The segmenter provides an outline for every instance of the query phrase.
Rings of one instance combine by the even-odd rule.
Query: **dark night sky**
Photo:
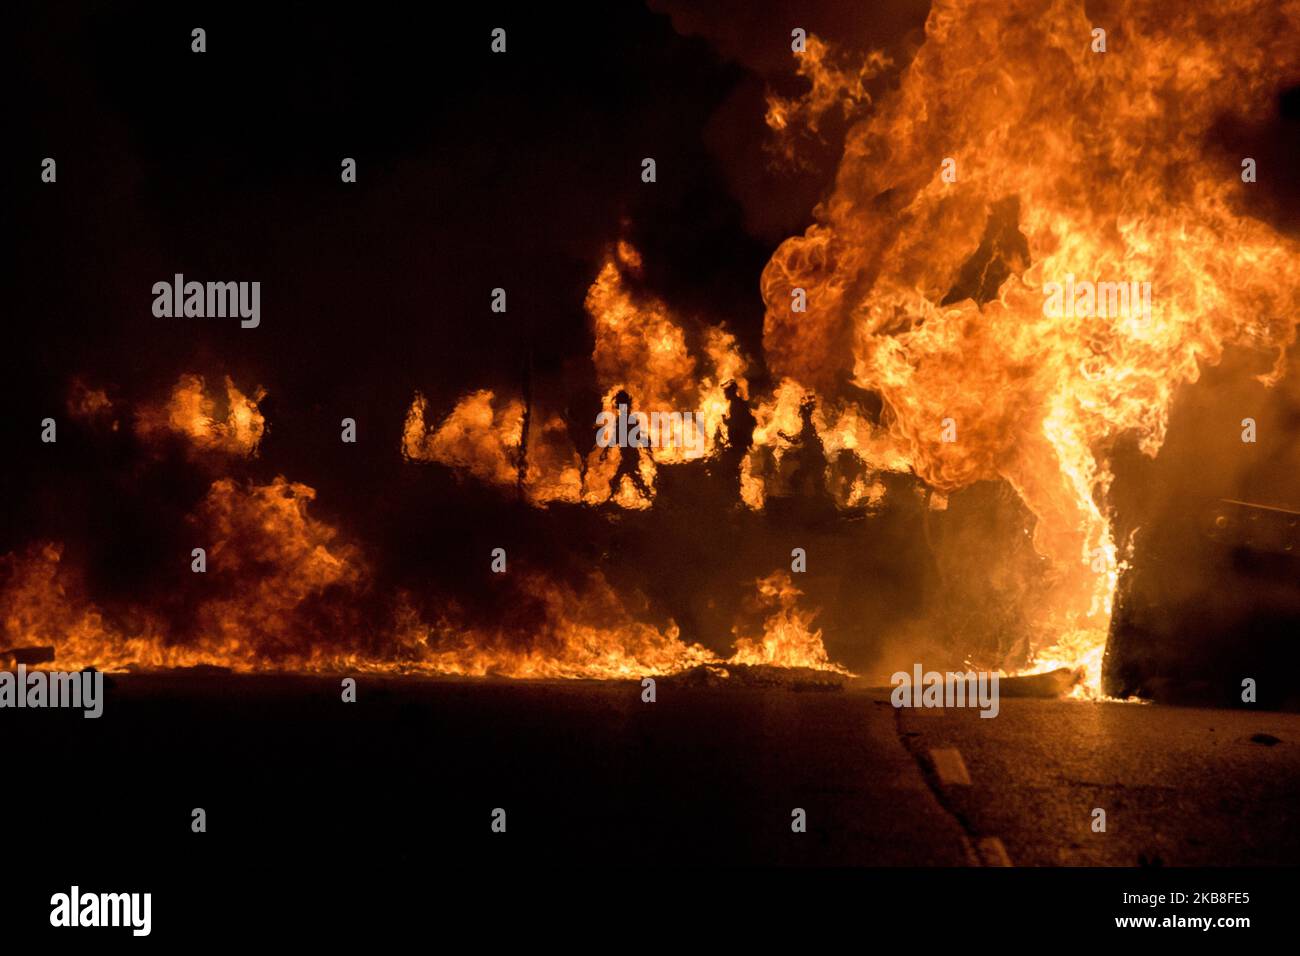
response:
[[[789,94],[805,87],[790,69],[788,21],[865,45],[898,41],[923,21],[926,6],[909,0],[888,11],[820,10],[782,2],[661,13],[633,3],[565,15],[530,6],[474,8],[469,14],[324,8],[317,4],[232,5],[59,4],[36,6],[12,29],[17,73],[12,157],[17,251],[5,389],[6,429],[13,429],[9,500],[32,504],[45,467],[72,467],[30,439],[40,420],[61,410],[73,375],[127,403],[160,399],[185,370],[266,390],[269,427],[259,465],[263,476],[281,472],[325,490],[335,477],[346,487],[395,465],[402,418],[416,388],[428,394],[438,415],[470,387],[520,387],[530,356],[537,378],[577,389],[589,385],[591,337],[582,299],[611,241],[629,237],[645,255],[647,287],[686,319],[727,323],[761,373],[759,272],[780,239],[803,228],[834,167],[839,130],[829,130],[822,169],[775,170],[764,153],[763,93],[768,84]],[[154,318],[151,285],[178,272],[195,279],[262,281],[262,327],[243,331],[235,321]],[[41,524],[32,507],[19,507],[0,528],[0,550],[21,545]],[[346,414],[359,420],[361,454],[340,454],[336,423]],[[487,307],[493,286],[508,288],[510,311],[501,317]],[[357,158],[359,183],[338,181],[343,156]],[[508,29],[509,53],[490,53],[490,30]],[[658,183],[640,183],[640,159],[657,159]],[[58,183],[39,182],[44,156],[58,161]],[[192,54],[190,30],[207,29],[208,52]]]
[[[832,167],[799,175],[771,171],[761,149],[764,81],[800,89],[789,68],[787,3],[721,14],[714,25],[691,13],[676,32],[668,16],[631,3],[573,15],[487,7],[470,15],[322,11],[318,4],[257,5],[241,17],[220,3],[178,14],[170,5],[92,5],[42,8],[18,28],[18,164],[31,173],[46,154],[59,160],[58,186],[44,189],[34,172],[17,180],[18,293],[24,366],[61,392],[59,378],[74,371],[126,390],[154,392],[185,368],[259,380],[282,402],[328,401],[365,412],[418,386],[444,398],[500,377],[513,381],[528,350],[543,370],[591,350],[581,299],[609,242],[624,234],[643,248],[650,286],[683,313],[729,323],[755,353],[762,321],[757,276],[778,240],[803,228]],[[149,312],[151,283],[179,271],[200,277],[262,280],[265,319],[256,335],[222,324],[156,320]],[[803,11],[799,23],[840,33],[872,27]],[[493,320],[486,290],[507,286],[512,311]],[[639,160],[649,154],[659,161],[659,181],[650,188],[639,182]],[[509,30],[509,54],[489,53],[489,31],[498,24]],[[342,156],[359,160],[359,183],[339,183]],[[190,28],[208,31],[208,53],[190,53]],[[919,23],[925,8],[912,3],[908,23]],[[738,24],[751,24],[748,37],[729,37]],[[861,42],[883,41],[878,28]]]
[[[161,15],[142,7],[49,15],[24,38],[23,159],[58,158],[60,183],[48,189],[28,175],[19,186],[19,308],[41,378],[79,373],[91,380],[149,394],[187,368],[267,386],[278,404],[318,403],[378,416],[418,386],[441,398],[502,376],[510,382],[529,346],[542,367],[590,350],[581,300],[605,246],[630,218],[663,283],[690,308],[725,307],[728,320],[755,328],[762,313],[755,282],[768,248],[746,238],[699,133],[710,112],[740,76],[696,40],[677,38],[664,18],[630,7],[596,18],[519,18],[514,14],[468,20],[333,16],[298,5],[244,19],[214,14]],[[261,279],[265,320],[255,334],[226,323],[159,321],[149,313],[151,283],[179,271],[198,278]],[[656,155],[665,171],[651,196],[636,179],[642,155]],[[493,59],[486,38],[498,20],[510,30],[510,53]],[[492,321],[487,290],[508,287],[512,311]],[[208,32],[209,53],[190,53],[189,28],[200,20]],[[359,160],[359,184],[339,183],[341,157]],[[400,427],[400,409],[385,426]]]
[[[678,37],[665,17],[633,5],[571,17],[486,8],[470,15],[322,11],[317,5],[258,5],[255,13],[231,16],[225,4],[187,13],[135,4],[42,8],[18,29],[17,235],[19,239],[9,354],[18,359],[5,409],[19,435],[61,407],[72,374],[128,400],[157,399],[187,370],[266,389],[271,432],[263,447],[263,466],[318,485],[339,469],[364,474],[380,459],[395,459],[403,416],[415,388],[427,392],[440,412],[467,388],[504,384],[517,390],[528,354],[542,376],[591,353],[583,297],[607,244],[625,234],[643,246],[657,291],[688,313],[726,320],[756,346],[762,321],[756,278],[774,243],[749,237],[702,134],[712,112],[746,76],[699,39]],[[158,319],[151,314],[151,285],[179,271],[198,279],[261,280],[263,320],[255,331],[229,321]],[[320,451],[337,451],[337,421],[346,414],[361,422],[361,455],[321,459]],[[658,184],[639,183],[639,159],[649,154],[661,164]],[[500,284],[510,293],[506,317],[489,312],[489,290]],[[58,184],[41,184],[35,171],[46,154],[58,160]],[[497,24],[508,29],[509,53],[491,55],[488,34]],[[345,155],[358,159],[359,183],[342,185],[338,166]],[[207,29],[208,53],[190,52],[190,29]],[[20,437],[15,448],[20,463],[38,449]]]

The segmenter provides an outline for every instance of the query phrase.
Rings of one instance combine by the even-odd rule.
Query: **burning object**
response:
[[[979,709],[981,718],[995,718],[999,711],[999,675],[985,672],[952,672],[924,671],[918,662],[911,673],[897,672],[891,679],[893,690],[889,697],[894,708],[940,708],[969,707]]]

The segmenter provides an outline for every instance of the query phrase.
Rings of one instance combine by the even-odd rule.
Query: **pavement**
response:
[[[997,718],[982,719],[976,710],[895,710],[884,691],[828,691],[659,685],[655,703],[642,702],[639,682],[529,682],[359,677],[357,703],[342,703],[338,678],[175,674],[114,676],[102,718],[32,710],[0,712],[0,720],[27,756],[42,755],[38,786],[5,788],[0,800],[12,851],[38,853],[50,832],[111,834],[139,860],[210,859],[214,867],[256,846],[258,854],[333,854],[341,846],[360,867],[398,858],[468,865],[675,864],[825,864],[865,866],[1248,865],[1300,863],[1300,714],[1004,697]],[[190,822],[193,807],[205,808],[209,840],[196,844]],[[506,834],[492,832],[492,813],[506,810]],[[1105,832],[1093,830],[1096,809],[1105,811]],[[791,828],[800,809],[806,831]]]
[[[983,719],[971,710],[899,710],[897,721],[902,742],[917,761],[943,807],[977,848],[996,840],[1013,866],[1247,865],[1295,864],[1300,861],[1300,714],[1173,707],[1131,703],[1004,699],[997,718]],[[936,772],[935,753],[956,750],[969,774],[969,784],[953,783]],[[1093,828],[1101,819],[1095,811],[1104,811],[1105,832]]]

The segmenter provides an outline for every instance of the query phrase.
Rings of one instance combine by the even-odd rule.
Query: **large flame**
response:
[[[799,608],[798,599],[803,593],[794,586],[788,573],[779,571],[755,582],[757,592],[756,605],[765,612],[762,637],[744,637],[739,626],[733,629],[737,635],[735,651],[729,663],[752,665],[764,664],[786,667],[806,667],[848,674],[847,670],[831,662],[824,647],[821,630],[812,630],[812,623],[818,612]]]
[[[1294,339],[1300,271],[1297,243],[1241,212],[1240,157],[1218,157],[1206,143],[1217,118],[1242,111],[1259,121],[1272,109],[1276,64],[1291,62],[1300,39],[1296,3],[1128,4],[1122,22],[1093,23],[1080,0],[1030,0],[993,4],[935,0],[926,27],[926,39],[893,95],[849,131],[834,189],[805,234],[783,243],[764,272],[765,349],[772,368],[818,389],[830,389],[841,370],[885,400],[892,446],[934,488],[947,493],[984,478],[1009,481],[1036,517],[1033,543],[1052,563],[1055,585],[1030,622],[1035,667],[1083,664],[1096,691],[1119,561],[1103,503],[1111,477],[1106,453],[1118,436],[1131,433],[1152,456],[1163,442],[1173,392],[1233,344],[1271,350],[1280,356]],[[1150,319],[1119,315],[1050,318],[1045,312],[1044,284],[1070,279],[1152,283]],[[1094,26],[1110,28],[1109,51],[1092,52]],[[807,313],[790,311],[795,288],[807,292]]]
[[[747,638],[738,623],[734,655],[724,660],[698,644],[683,641],[675,622],[659,626],[645,622],[646,606],[640,595],[619,592],[597,571],[576,586],[535,571],[521,571],[511,586],[511,616],[492,627],[474,622],[452,603],[430,619],[422,617],[408,594],[396,594],[390,622],[359,614],[369,570],[353,546],[337,541],[335,530],[305,513],[312,489],[278,479],[270,486],[241,486],[224,479],[215,483],[198,512],[205,526],[222,535],[212,552],[210,597],[201,598],[193,614],[193,636],[178,641],[162,615],[151,608],[132,607],[113,620],[88,598],[79,572],[63,562],[63,547],[50,541],[0,559],[0,622],[11,645],[22,647],[53,646],[53,668],[70,669],[93,666],[110,671],[214,665],[244,672],[262,671],[422,673],[483,677],[622,679],[674,674],[700,665],[757,664],[850,673],[829,660],[820,633],[809,626],[817,613],[798,607],[799,592],[781,571],[757,582],[756,606],[765,613],[762,635]]]
[[[744,390],[746,364],[738,352],[734,337],[720,327],[705,326],[695,350],[688,345],[686,325],[672,315],[666,305],[653,297],[636,297],[628,290],[625,274],[638,275],[641,268],[640,254],[625,241],[617,246],[617,256],[608,258],[588,292],[585,306],[593,322],[595,345],[592,353],[598,380],[608,398],[621,388],[629,391],[635,410],[643,413],[666,412],[690,412],[701,419],[704,441],[696,451],[677,446],[650,448],[655,462],[670,463],[705,457],[713,450],[715,437],[726,429],[723,422],[728,406],[723,387],[733,381]]]

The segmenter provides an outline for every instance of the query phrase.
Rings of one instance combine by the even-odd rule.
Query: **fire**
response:
[[[798,164],[796,133],[803,132],[817,136],[822,117],[838,107],[844,116],[849,115],[854,108],[872,102],[865,84],[891,65],[891,61],[880,52],[873,52],[856,68],[835,64],[827,45],[817,37],[809,35],[806,39],[805,51],[796,60],[796,72],[811,84],[809,91],[801,97],[787,98],[769,92],[768,105],[765,121],[775,135],[775,151],[786,164]]]
[[[541,506],[554,502],[578,503],[582,498],[582,475],[579,458],[569,438],[566,424],[561,416],[551,413],[544,416],[539,414],[530,419],[526,448],[527,464],[524,483],[525,492],[532,503]]]
[[[846,675],[850,672],[829,660],[820,631],[810,629],[817,612],[799,608],[800,591],[792,585],[788,574],[777,572],[756,582],[755,609],[765,614],[761,637],[742,637],[744,626],[736,624],[734,655],[724,660],[698,644],[683,642],[678,626],[670,620],[662,628],[643,622],[644,598],[617,592],[600,572],[592,572],[580,585],[569,585],[537,572],[524,572],[512,603],[522,620],[509,620],[491,628],[467,622],[454,608],[428,623],[404,599],[399,607],[396,640],[404,669],[445,674],[521,678],[576,678],[621,679],[672,675],[695,667],[734,664],[811,668]]]
[[[607,259],[588,292],[585,305],[592,320],[594,336],[593,360],[607,403],[620,388],[628,391],[637,412],[692,412],[703,422],[704,445],[695,451],[676,446],[648,448],[656,464],[675,463],[710,455],[728,407],[723,386],[733,381],[746,390],[746,364],[737,349],[735,338],[722,327],[708,326],[701,331],[701,346],[693,350],[688,344],[687,328],[664,303],[652,297],[636,296],[628,289],[625,273],[636,277],[642,265],[639,253],[626,243],[619,243],[616,255]]]
[[[619,242],[604,261],[587,294],[585,304],[593,326],[593,362],[603,394],[602,409],[613,409],[616,394],[626,391],[637,414],[689,413],[699,421],[703,441],[694,449],[678,441],[644,448],[636,468],[646,489],[653,489],[659,466],[701,459],[713,454],[729,407],[724,387],[733,382],[744,394],[746,365],[733,335],[718,325],[690,328],[655,297],[633,294],[628,281],[639,276],[643,264],[639,252],[627,242]],[[427,426],[428,402],[419,392],[409,408],[403,432],[402,453],[408,460],[440,463],[492,485],[521,487],[529,502],[539,507],[559,502],[601,505],[610,502],[625,509],[644,510],[653,504],[653,490],[646,496],[624,477],[616,490],[610,487],[619,468],[618,450],[597,448],[595,420],[582,423],[590,429],[591,443],[575,449],[564,419],[538,398],[529,409],[521,398],[481,389],[463,397],[435,428]]]
[[[186,374],[181,376],[166,403],[140,409],[136,418],[136,430],[143,437],[152,439],[168,433],[184,436],[194,450],[244,456],[254,456],[265,431],[265,420],[258,407],[266,392],[259,387],[248,395],[236,387],[230,377],[225,377],[224,396],[210,393],[202,375]]]
[[[69,414],[75,419],[92,422],[105,421],[113,415],[114,406],[106,391],[89,387],[78,378],[72,382],[66,405]],[[118,422],[114,420],[111,426],[114,431],[118,428]]]
[[[194,575],[161,588],[158,595],[98,604],[86,576],[62,544],[46,540],[0,558],[0,646],[35,653],[52,667],[70,670],[90,666],[112,671],[212,665],[239,671],[366,672],[545,678],[625,679],[668,674],[727,661],[697,643],[687,642],[672,619],[652,624],[649,603],[635,588],[613,586],[599,570],[574,583],[527,567],[509,576],[497,606],[506,609],[492,624],[468,613],[451,598],[417,601],[411,593],[376,594],[374,574],[361,546],[309,511],[317,493],[311,487],[279,476],[268,482],[216,477],[186,517],[186,536],[204,549],[202,567],[177,564],[172,576]],[[517,475],[522,407],[484,390],[465,397],[434,430],[424,426],[425,400],[418,395],[408,418],[403,447],[413,458],[425,457],[468,469],[486,482],[513,482]],[[255,402],[226,380],[228,406],[222,411],[199,375],[185,375],[164,405],[146,405],[135,416],[141,435],[156,436],[158,428],[183,436],[193,450],[253,454],[262,423]],[[788,577],[775,575],[760,584],[759,607],[768,615],[762,637],[740,637],[730,662],[839,669],[830,663],[809,612],[800,609]],[[562,420],[534,418],[525,487],[532,487],[541,471],[568,482],[570,501],[578,500],[577,455],[566,444]],[[74,385],[70,405],[103,419],[106,403]]]
[[[9,554],[0,559],[0,579],[5,584],[0,590],[0,617],[10,644],[14,646],[55,646],[68,649],[66,657],[76,665],[87,647],[92,650],[91,660],[96,660],[95,652],[110,651],[115,662],[120,651],[117,646],[123,637],[107,628],[99,609],[87,603],[81,593],[80,581],[62,566],[63,546],[53,542],[40,542],[28,547],[26,554]]]
[[[520,400],[508,399],[498,402],[492,390],[479,390],[461,399],[436,429],[428,429],[425,424],[427,400],[418,392],[409,410],[403,432],[403,454],[410,459],[438,462],[461,469],[488,483],[511,485],[518,480],[518,448],[523,426],[524,408]]]
[[[212,665],[247,671],[274,668],[306,670],[339,669],[357,652],[342,620],[324,620],[320,612],[330,590],[354,590],[364,578],[365,568],[354,546],[338,543],[335,529],[306,515],[315,493],[310,487],[278,478],[268,485],[241,484],[227,478],[215,481],[191,518],[198,538],[211,543],[196,605],[183,621],[170,621],[164,609],[136,606],[110,614],[91,600],[79,570],[64,562],[64,546],[49,541],[32,547],[23,555],[5,555],[0,571],[0,619],[10,646],[53,646],[55,666],[66,670],[92,666],[107,670]]]
[[[197,511],[196,522],[214,542],[208,552],[209,568],[220,588],[200,605],[196,623],[202,642],[222,649],[223,659],[250,657],[259,661],[302,658],[303,632],[313,634],[311,654],[328,657],[332,640],[346,647],[353,640],[339,625],[315,612],[331,590],[345,593],[359,586],[366,572],[358,549],[340,540],[335,528],[306,514],[316,492],[308,486],[278,477],[268,485],[240,484],[228,478],[215,481]]]
[[[191,636],[179,641],[161,613],[134,607],[124,617],[134,623],[129,630],[88,599],[80,576],[63,562],[63,547],[48,542],[0,560],[0,619],[13,646],[54,646],[52,667],[71,670],[91,665],[108,671],[217,665],[243,672],[262,671],[414,673],[531,679],[623,679],[669,675],[704,665],[740,664],[811,668],[849,674],[829,660],[819,631],[810,629],[815,614],[798,607],[799,592],[781,571],[757,582],[757,608],[766,614],[761,637],[743,637],[738,623],[734,654],[726,661],[698,644],[685,642],[671,619],[662,627],[644,622],[645,599],[615,590],[599,571],[575,586],[535,571],[523,571],[512,585],[509,616],[492,627],[471,621],[453,603],[426,622],[408,594],[398,594],[390,624],[365,619],[356,612],[368,571],[355,548],[336,540],[335,530],[305,514],[312,489],[279,479],[270,485],[242,487],[224,478],[213,485],[198,514],[221,538],[212,550],[213,595],[198,602]],[[321,600],[333,590],[337,601]]]
[[[761,510],[772,490],[791,494],[790,479],[795,466],[787,464],[787,458],[804,428],[802,412],[805,401],[810,402],[810,425],[825,454],[827,490],[841,508],[880,504],[885,492],[877,477],[882,472],[909,472],[911,461],[854,403],[827,399],[791,378],[784,378],[767,401],[760,401],[755,411],[756,424],[752,447],[742,467],[741,483],[742,501],[752,509]]]
[[[397,640],[412,668],[440,674],[526,678],[581,678],[622,679],[671,674],[714,659],[702,646],[682,642],[678,627],[670,621],[662,628],[641,622],[629,612],[623,599],[597,571],[576,587],[535,572],[524,572],[512,603],[521,620],[490,627],[468,623],[452,612],[427,625],[408,605],[399,610]]]
[[[848,131],[835,186],[805,234],[785,241],[764,271],[765,350],[772,369],[821,391],[832,391],[838,373],[881,396],[888,411],[890,445],[930,486],[946,494],[985,478],[1006,480],[1036,516],[1033,544],[1052,564],[1054,585],[1028,620],[1033,654],[1025,669],[1085,664],[1095,694],[1119,567],[1104,504],[1111,477],[1107,451],[1120,436],[1133,435],[1151,456],[1163,443],[1173,393],[1232,344],[1272,351],[1280,356],[1294,340],[1300,263],[1296,241],[1241,213],[1240,157],[1217,157],[1205,144],[1217,117],[1245,110],[1256,119],[1271,107],[1273,65],[1289,62],[1299,39],[1295,3],[1273,6],[1240,0],[1210,6],[1146,3],[1126,8],[1122,26],[1113,25],[1110,52],[1091,51],[1092,22],[1082,2],[1026,0],[1000,6],[935,0],[926,27],[926,38],[894,92]],[[1050,318],[1044,313],[1045,285],[1068,277],[1153,283],[1151,319],[1111,315]],[[806,289],[807,314],[791,313],[791,292]],[[955,182],[943,177],[944,160],[954,161]]]
[[[1025,530],[1048,570],[1032,583],[1022,565],[970,566],[968,573],[1024,583],[1023,632],[995,665],[1015,672],[1084,667],[1083,691],[1095,697],[1123,555],[1112,530],[1108,502],[1112,449],[1128,440],[1153,457],[1163,444],[1175,393],[1235,346],[1277,355],[1269,385],[1281,376],[1300,304],[1300,242],[1247,213],[1239,158],[1215,152],[1213,131],[1225,115],[1264,122],[1279,72],[1300,45],[1300,1],[1224,0],[1214,5],[1137,2],[1119,22],[1095,24],[1082,0],[933,1],[922,44],[891,90],[874,99],[867,87],[892,64],[878,52],[853,63],[815,36],[795,63],[810,90],[798,99],[769,95],[767,117],[778,153],[795,160],[801,134],[821,138],[834,111],[850,123],[833,185],[804,233],[782,242],[762,273],[764,376],[754,373],[728,328],[682,315],[643,288],[641,254],[625,240],[611,246],[585,294],[599,407],[574,410],[541,387],[474,389],[435,414],[417,390],[403,424],[400,454],[514,493],[535,507],[652,509],[666,469],[716,465],[731,447],[727,424],[737,404],[753,410],[753,442],[737,461],[742,504],[759,511],[781,496],[807,496],[843,510],[879,507],[890,474],[923,481],[931,515],[975,482],[998,481],[1013,489],[1034,519]],[[44,541],[3,559],[0,606],[7,646],[52,645],[58,666],[109,668],[214,663],[241,669],[370,670],[541,678],[619,678],[671,674],[702,665],[768,665],[837,671],[801,593],[782,571],[758,579],[752,609],[763,623],[736,622],[734,655],[722,659],[653,614],[641,594],[596,572],[575,583],[531,569],[514,573],[499,602],[513,611],[488,624],[447,599],[431,612],[430,594],[379,594],[362,546],[309,512],[314,489],[277,475],[270,483],[213,476],[188,519],[210,562],[203,584],[185,607],[100,606],[62,544]],[[150,444],[177,439],[205,463],[251,465],[266,430],[262,389],[210,388],[202,375],[184,374],[164,401],[136,409],[135,433]],[[588,415],[610,410],[624,393],[636,413],[691,414],[702,424],[699,447],[598,448]],[[126,405],[76,381],[67,408],[82,423],[126,422]],[[1116,308],[1118,287],[1149,290],[1149,309]],[[1109,30],[1107,51],[1093,51],[1093,29]],[[749,376],[772,387],[751,395]]]
[[[798,598],[803,594],[793,584],[788,573],[779,571],[755,582],[757,590],[756,606],[766,613],[763,636],[756,638],[741,637],[739,626],[732,630],[737,634],[735,652],[728,662],[734,664],[758,665],[763,664],[784,667],[806,667],[849,675],[849,671],[831,662],[824,647],[821,631],[810,629],[817,612],[809,612],[798,607]]]

